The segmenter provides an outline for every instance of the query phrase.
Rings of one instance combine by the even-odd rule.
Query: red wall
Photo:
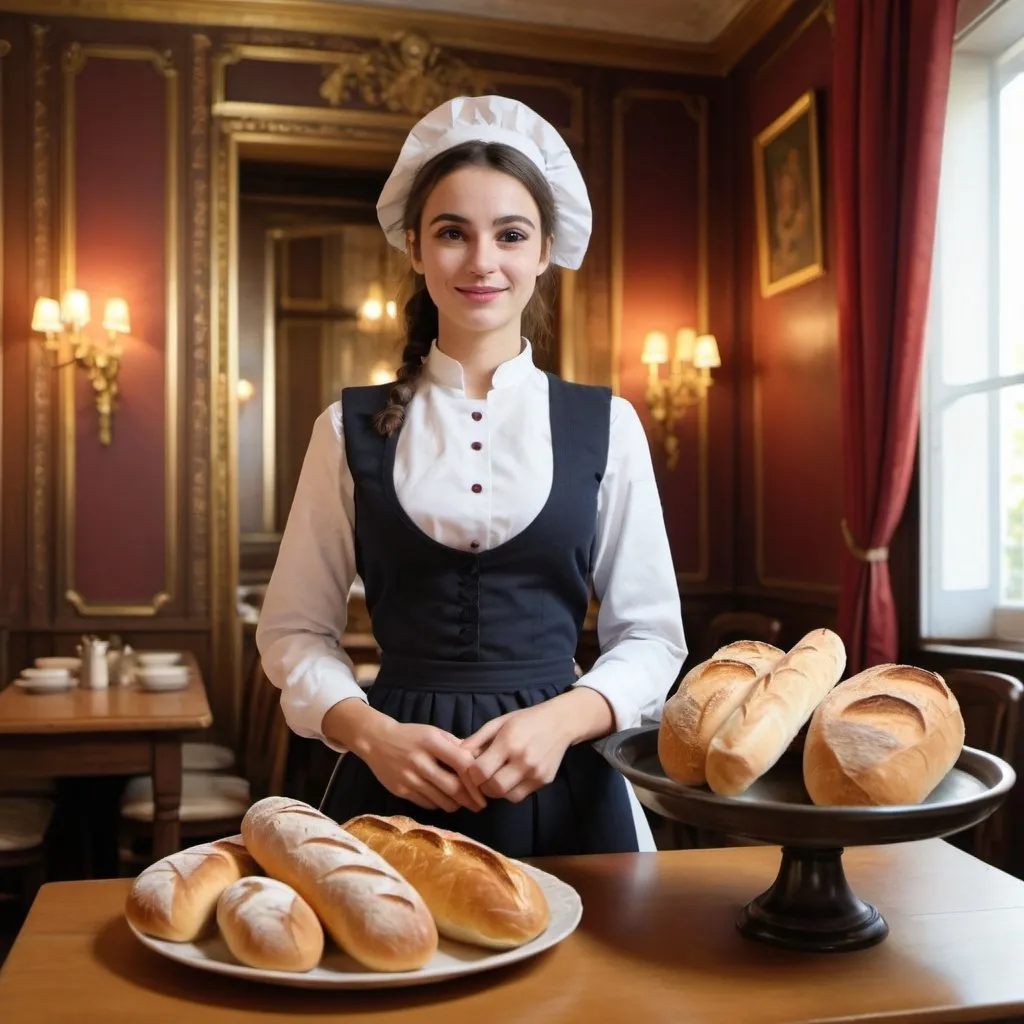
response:
[[[821,3],[798,2],[779,25],[753,50],[732,75],[735,239],[735,290],[739,411],[736,585],[750,600],[792,622],[787,632],[795,638],[803,628],[827,624],[834,612],[840,575],[841,461],[837,317],[834,271],[834,208],[829,155],[830,98],[833,44],[832,29]],[[825,274],[812,281],[766,298],[761,296],[758,273],[753,164],[754,138],[808,90],[814,89],[818,108]]]

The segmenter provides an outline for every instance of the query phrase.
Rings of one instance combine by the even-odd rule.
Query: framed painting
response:
[[[823,274],[822,211],[819,159],[818,119],[814,91],[808,91],[754,139],[754,169],[758,257],[761,295],[767,297],[803,284]]]

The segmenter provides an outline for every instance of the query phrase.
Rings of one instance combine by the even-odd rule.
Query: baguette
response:
[[[418,890],[431,911],[440,933],[448,938],[488,948],[505,949],[517,947],[541,934],[550,922],[550,909],[541,887],[520,865],[486,846],[457,833],[419,824],[406,816],[384,817],[363,814],[342,826],[382,856]]]
[[[247,875],[260,874],[259,866],[246,850],[239,835],[190,848],[170,855],[143,870],[134,881],[127,898],[125,911],[128,921],[140,932],[161,939],[178,942],[192,942],[212,929],[218,899],[225,888]]]
[[[706,763],[707,780],[714,793],[732,796],[742,793],[777,762],[823,698],[838,683],[846,664],[845,648],[839,636],[829,629],[817,629],[808,634],[767,672],[758,679],[743,702],[728,718],[710,742]]]
[[[820,703],[811,720],[804,749],[803,768],[805,786],[814,804],[858,806],[919,804],[957,762],[965,737],[964,721],[956,698],[939,675],[912,666],[882,665],[865,671],[839,685]]]
[[[784,652],[773,645],[757,641],[739,641],[720,648],[712,657],[696,665],[686,674],[677,691],[665,704],[658,734],[658,755],[662,767],[669,778],[686,785],[701,785],[706,781],[705,764],[708,747],[712,738],[727,718],[743,701],[759,677],[783,657]]]
[[[307,972],[320,963],[324,947],[323,930],[319,920],[306,902],[289,886],[275,879],[263,877],[246,877],[234,883],[224,890],[217,903],[216,918],[220,933],[233,956],[244,965],[265,970]]]
[[[345,832],[337,823],[305,803],[284,797],[268,797],[253,805],[242,820],[242,834],[249,849],[268,875],[292,886],[310,905],[338,946],[365,967],[379,971],[404,971],[417,969],[429,962],[436,952],[438,940],[436,925],[421,896],[398,872],[360,840]]]

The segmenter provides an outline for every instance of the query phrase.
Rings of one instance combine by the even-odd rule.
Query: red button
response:
[[[470,543],[470,547],[475,550],[479,548],[480,546],[480,542],[475,540]]]
[[[476,451],[482,450],[482,445],[479,441],[471,443],[471,448]]]
[[[481,484],[477,483],[473,484],[471,489],[473,493],[481,493],[483,488]]]
[[[482,418],[482,413],[478,411],[475,411],[471,413],[473,421],[480,421]]]

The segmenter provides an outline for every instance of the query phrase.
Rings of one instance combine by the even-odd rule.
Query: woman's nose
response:
[[[469,249],[468,258],[468,265],[471,272],[480,276],[485,276],[497,269],[497,249],[489,238],[480,238],[473,242]]]

